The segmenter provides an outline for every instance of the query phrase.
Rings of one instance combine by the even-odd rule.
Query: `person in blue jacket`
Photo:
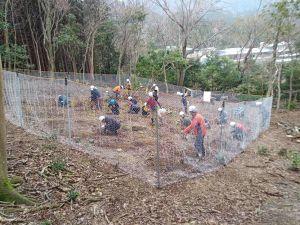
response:
[[[92,85],[93,86],[90,86],[91,95],[90,99],[91,97],[91,103],[92,103],[91,105],[92,109],[95,108],[99,110],[100,109],[102,109],[102,102],[101,95],[97,87],[96,87]]]
[[[59,95],[58,98],[58,106],[61,107],[65,107],[69,105],[71,103],[67,100],[69,99],[64,95]]]
[[[120,111],[119,112],[120,108],[120,107],[116,99],[112,98],[108,101],[108,106],[111,110],[114,115],[119,115]]]

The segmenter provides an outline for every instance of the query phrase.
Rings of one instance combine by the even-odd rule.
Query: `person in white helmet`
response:
[[[104,125],[101,126],[101,132],[102,134],[113,135],[117,135],[117,133],[121,126],[120,122],[113,118],[112,118],[105,116],[100,116],[99,118],[100,122]]]
[[[129,97],[131,94],[132,88],[131,81],[128,79],[126,79],[126,84],[125,87],[126,93]]]
[[[145,104],[142,106],[142,116],[147,117],[150,113],[150,111],[148,107],[147,108],[147,103],[143,103]]]
[[[187,115],[182,111],[179,113],[180,117],[180,125],[182,130],[183,130],[188,127],[191,123],[191,120],[185,116]]]
[[[198,108],[197,110],[196,106],[193,105],[189,107],[189,111],[192,117],[192,119],[191,123],[188,127],[184,129],[184,134],[186,135],[192,131],[196,137],[195,143],[194,145],[198,155],[201,158],[205,157],[204,138],[206,135],[206,127],[204,117],[199,113],[198,112]]]
[[[99,110],[100,109],[102,109],[102,99],[99,91],[98,88],[92,85],[93,86],[90,86],[91,95],[90,100],[91,98],[91,107],[92,109],[95,108]]]
[[[140,106],[138,104],[137,100],[134,98],[130,96],[128,97],[129,103],[129,109],[128,113],[134,114],[138,114],[140,110]]]
[[[218,110],[218,119],[217,117],[218,124],[222,125],[227,124],[228,117],[227,113],[223,107],[219,107]]]
[[[233,138],[239,141],[242,141],[245,137],[246,133],[247,135],[247,130],[243,124],[232,121],[231,123],[230,121],[231,133]]]
[[[153,95],[154,98],[158,103],[159,104],[158,100],[159,96],[159,89],[157,85],[154,86]]]
[[[147,106],[151,113],[151,124],[154,125],[156,114],[155,116],[156,110],[157,110],[159,105],[157,101],[155,100],[153,96],[153,92],[149,92],[148,95],[149,97],[146,103]]]

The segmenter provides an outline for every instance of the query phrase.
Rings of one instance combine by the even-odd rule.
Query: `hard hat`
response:
[[[189,107],[189,112],[197,112],[197,110],[196,106],[192,105]]]
[[[154,90],[158,91],[159,90],[158,86],[155,86]]]
[[[114,99],[110,99],[109,103],[112,105],[116,104],[118,102]]]
[[[262,105],[262,102],[258,101],[260,102],[256,102],[256,106],[258,106]]]
[[[130,82],[130,80],[128,79],[126,79],[126,82]]]
[[[100,116],[99,119],[102,123],[105,118],[105,116]]]
[[[148,93],[149,97],[153,97],[153,92],[150,92]]]
[[[230,121],[230,126],[232,126],[232,127],[236,125],[236,123],[232,121],[231,123]]]
[[[106,91],[107,94],[109,91]]]
[[[177,92],[177,95],[181,95],[181,92]]]
[[[90,88],[90,90],[92,90],[96,87],[95,86],[91,85]]]
[[[186,114],[182,111],[178,114],[181,116],[185,115]]]
[[[147,106],[147,103],[145,101],[144,106]]]
[[[63,95],[58,95],[58,97],[61,97]]]
[[[224,109],[220,107],[218,109],[219,113],[220,112]]]
[[[132,98],[130,95],[128,98],[129,101],[133,99]]]

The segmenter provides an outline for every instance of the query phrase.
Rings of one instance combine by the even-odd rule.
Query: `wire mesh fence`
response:
[[[184,90],[180,87],[173,86],[168,93],[164,93],[166,87],[164,83],[159,84],[160,89],[158,102],[165,111],[159,109],[149,113],[144,104],[148,97],[148,91],[152,85],[151,81],[146,79],[142,81],[131,91],[123,90],[120,96],[117,100],[112,88],[119,83],[117,76],[106,75],[101,78],[96,78],[93,84],[98,87],[100,97],[96,99],[91,98],[90,86],[82,83],[75,77],[84,77],[79,74],[74,77],[66,76],[70,79],[64,79],[65,73],[56,74],[54,79],[48,74],[27,74],[4,71],[6,114],[8,120],[32,133],[48,137],[70,145],[79,150],[87,152],[117,166],[123,170],[154,185],[163,186],[183,179],[196,177],[204,173],[212,171],[228,163],[237,155],[245,149],[247,145],[257,138],[260,133],[269,128],[272,104],[272,98],[265,98],[255,101],[244,102],[216,101],[208,103],[202,101],[200,97],[187,97],[187,105],[194,105],[198,108],[198,112],[205,118],[207,133],[204,138],[205,157],[200,159],[195,148],[195,142],[199,139],[192,133],[187,136],[183,135],[184,125],[182,123],[183,119],[192,120],[191,115],[180,116],[179,112],[185,109],[182,103],[182,97],[174,93]],[[98,119],[101,115],[108,119],[109,124],[112,120],[121,126],[116,135],[103,132],[103,123]],[[139,109],[136,113],[131,110],[132,100],[127,100],[130,95],[135,101]],[[117,114],[110,104],[113,98],[119,106]]]

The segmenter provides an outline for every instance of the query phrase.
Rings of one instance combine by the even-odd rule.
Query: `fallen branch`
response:
[[[279,197],[283,197],[283,194],[282,194],[278,192],[270,192],[264,191],[265,194],[272,196]]]

